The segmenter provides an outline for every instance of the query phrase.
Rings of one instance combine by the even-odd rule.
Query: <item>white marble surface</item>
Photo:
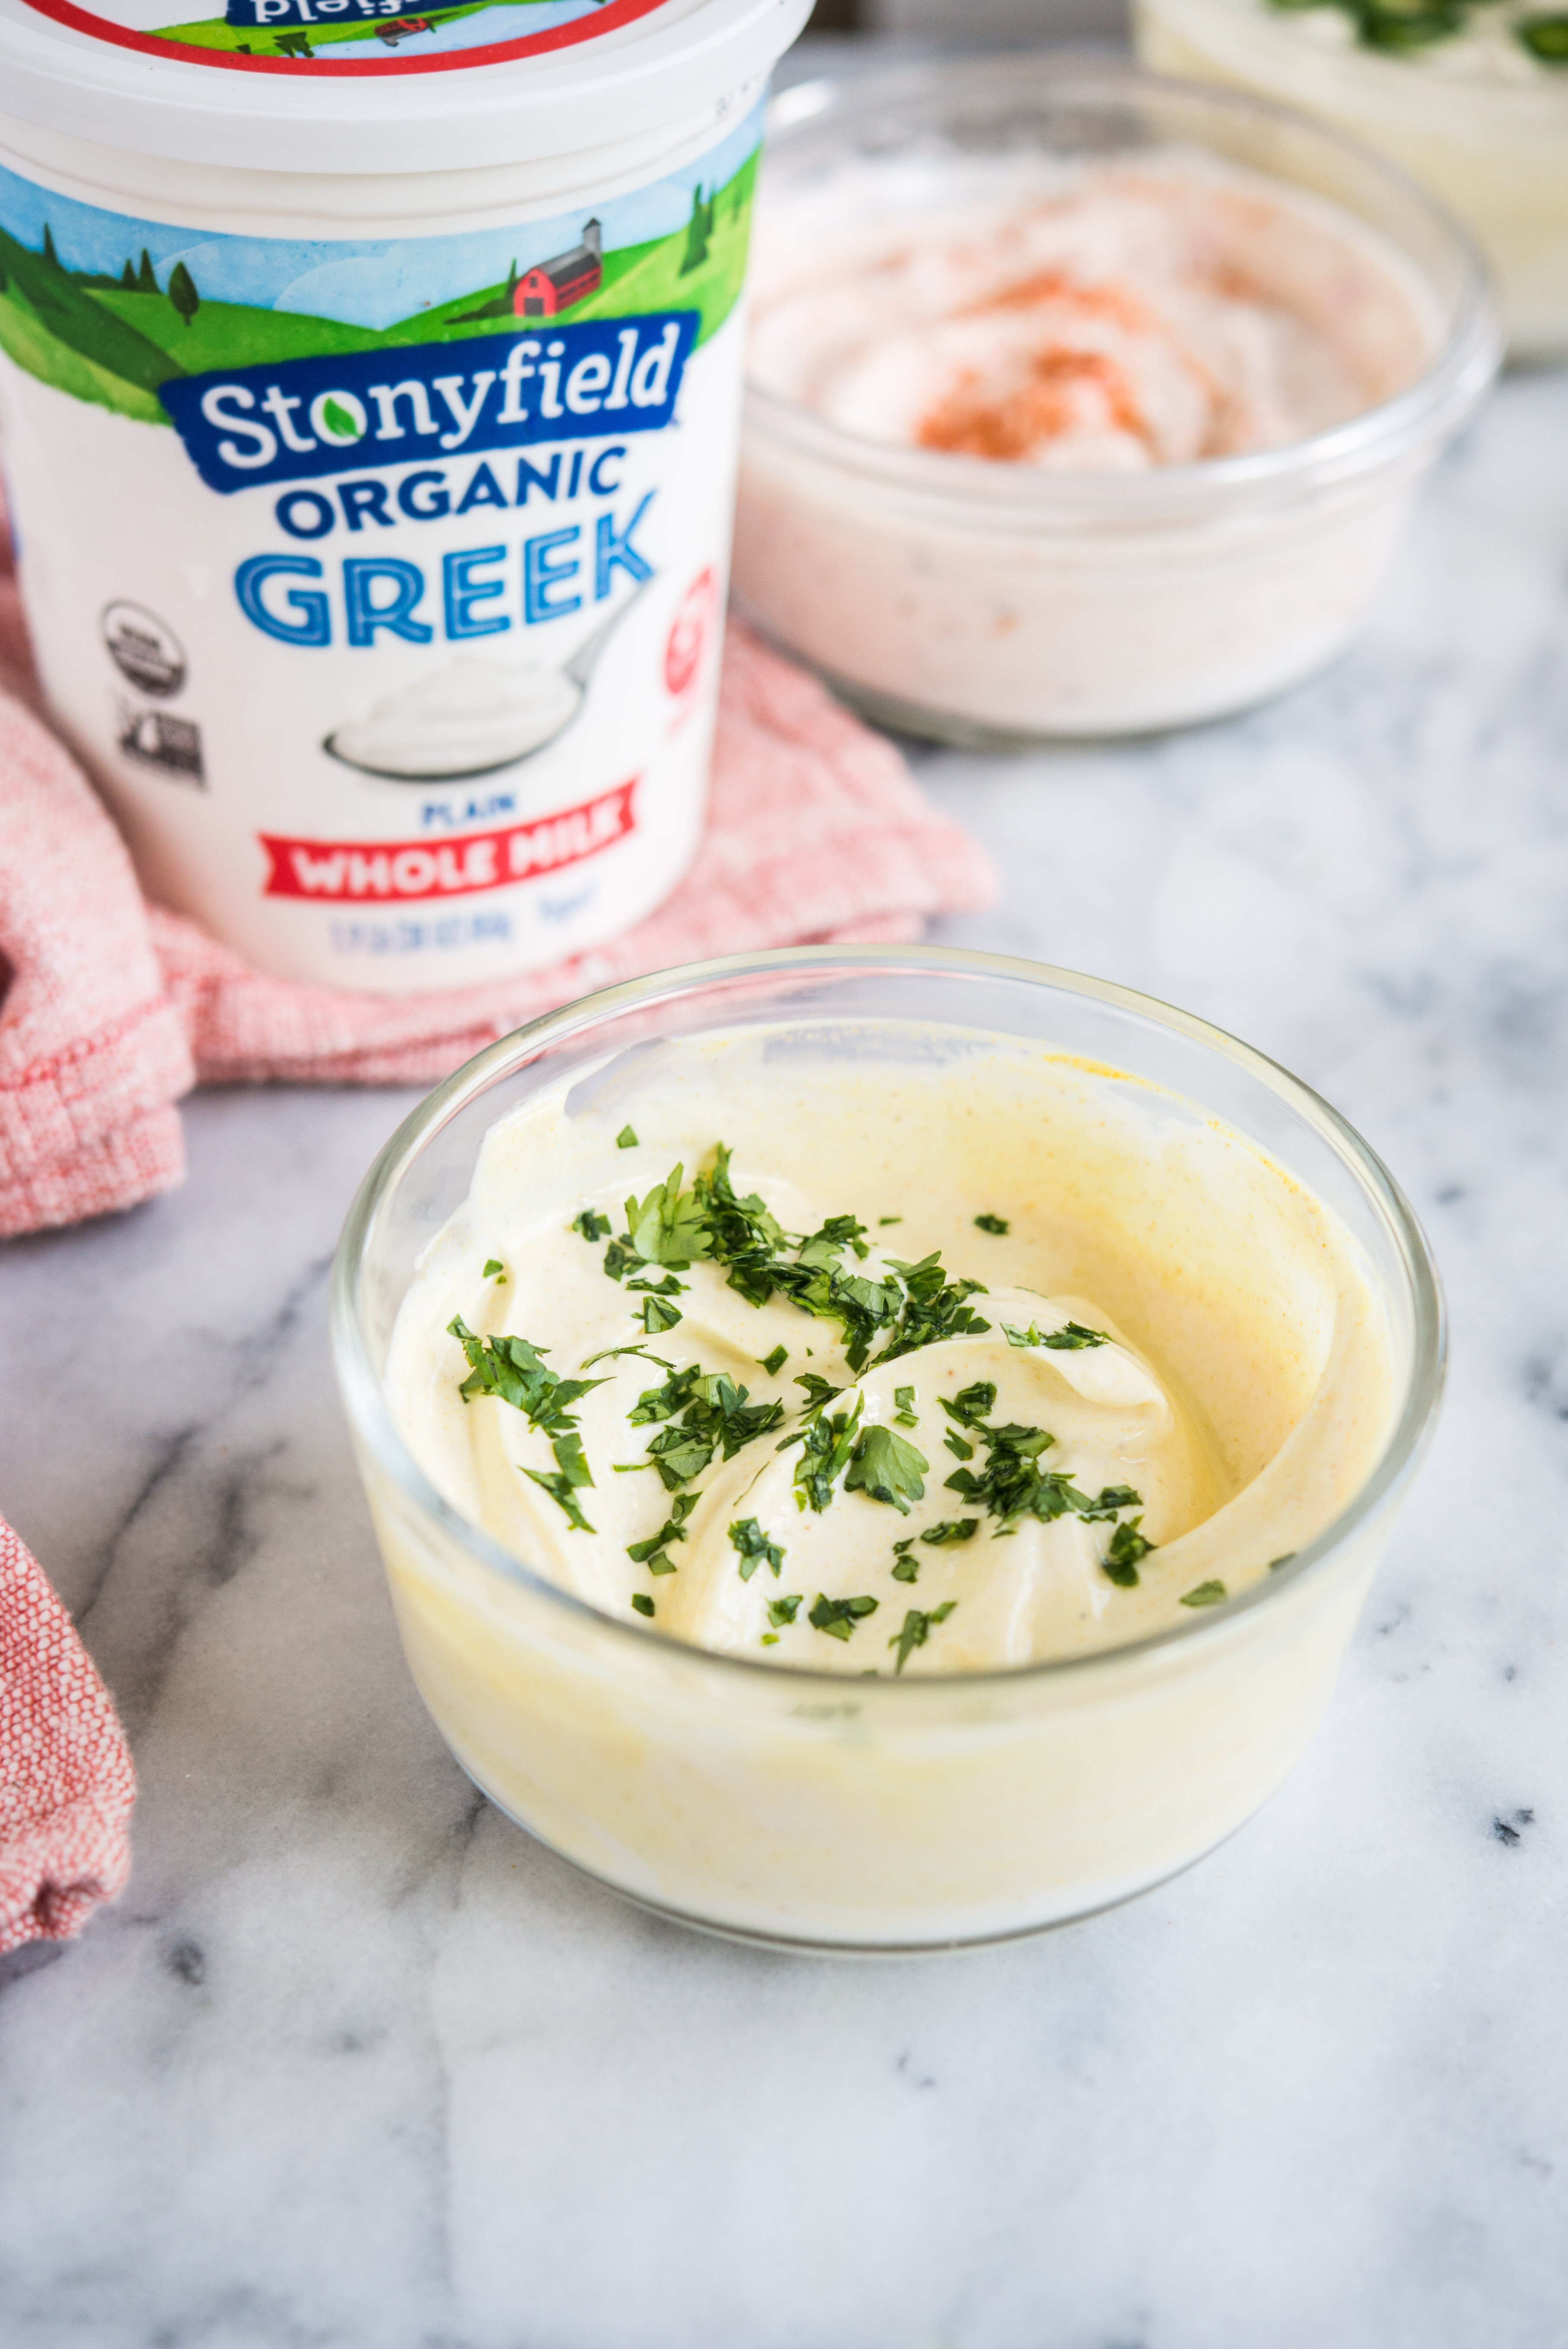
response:
[[[191,1103],[188,1187],[128,1217],[15,1246],[4,1265],[0,1495],[67,1597],[126,1713],[142,1776],[132,1889],[81,1940],[0,1965],[0,2338],[9,2349],[1552,2349],[1568,2337],[1568,2040],[1562,2026],[1568,1899],[1568,378],[1514,380],[1446,465],[1362,643],[1333,674],[1256,716],[1167,741],[998,762],[929,754],[924,781],[999,852],[1007,902],[950,935],[1118,976],[1235,1028],[1340,1103],[1392,1162],[1433,1231],[1455,1310],[1455,1379],[1440,1443],[1398,1537],[1326,1728],[1282,1795],[1217,1857],[1139,1905],[1034,1944],[934,1962],[836,1964],[746,1952],[661,1926],[574,1876],[477,1800],[428,1728],[403,1670],[326,1366],[324,1275],[347,1196],[405,1096],[237,1091]]]

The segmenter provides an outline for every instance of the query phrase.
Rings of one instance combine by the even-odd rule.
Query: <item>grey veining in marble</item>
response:
[[[1557,2349],[1568,2335],[1568,379],[1512,381],[1443,469],[1362,642],[1330,675],[1257,715],[1171,740],[999,762],[923,753],[924,782],[1000,854],[1007,902],[950,935],[1118,976],[1229,1025],[1320,1087],[1386,1154],[1434,1232],[1455,1311],[1455,1378],[1439,1445],[1397,1539],[1328,1724],[1284,1792],[1224,1851],[1141,1904],[1039,1942],[959,1960],[851,1966],[755,1954],[665,1928],[577,1878],[477,1801],[428,1725],[403,1669],[326,1366],[324,1278],[344,1206],[404,1096],[232,1092],[191,1103],[188,1187],[129,1216],[14,1247],[4,1270],[3,1505],[60,1583],[126,1713],[142,1778],[132,1889],[80,1941],[0,1965],[0,2339],[7,2349]]]

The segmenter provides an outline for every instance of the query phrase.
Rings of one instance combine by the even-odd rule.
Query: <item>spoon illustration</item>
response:
[[[595,667],[608,642],[649,583],[644,581],[559,669],[510,667],[465,657],[379,703],[363,719],[347,722],[325,739],[323,749],[341,762],[386,780],[423,784],[467,780],[516,766],[555,742],[581,713]]]

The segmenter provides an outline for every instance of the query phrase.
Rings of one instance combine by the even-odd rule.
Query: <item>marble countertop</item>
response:
[[[1116,976],[1239,1030],[1338,1103],[1389,1159],[1433,1233],[1454,1308],[1455,1373],[1439,1444],[1399,1530],[1327,1724],[1284,1792],[1215,1857],[1140,1903],[1039,1941],[934,1961],[837,1963],[754,1953],[664,1926],[576,1876],[478,1800],[429,1728],[404,1670],[328,1371],[324,1283],[346,1201],[408,1097],[387,1092],[222,1092],[191,1102],[189,1185],[133,1215],[14,1246],[4,1267],[3,1505],[64,1591],[126,1714],[141,1776],[133,1885],[80,1940],[0,1963],[0,2337],[10,2349],[1554,2349],[1568,2334],[1568,2040],[1562,2024],[1568,1867],[1568,378],[1513,379],[1442,468],[1360,644],[1330,675],[1253,716],[1170,740],[1001,761],[918,753],[924,785],[999,854],[1006,901],[947,936]]]

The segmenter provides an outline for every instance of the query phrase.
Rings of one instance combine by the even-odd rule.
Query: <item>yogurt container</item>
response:
[[[1375,588],[1423,473],[1491,380],[1498,344],[1482,269],[1463,240],[1415,189],[1376,159],[1286,110],[1117,66],[1044,56],[955,60],[790,90],[776,106],[759,213],[734,573],[740,606],[872,716],[916,733],[979,745],[1137,732],[1238,710],[1308,676],[1341,648]],[[1064,429],[1019,450],[1020,427],[1056,412]]]
[[[1427,1244],[1387,1171],[1329,1107],[1268,1061],[1191,1017],[1094,978],[966,951],[822,947],[666,971],[564,1008],[490,1048],[433,1092],[387,1145],[348,1216],[334,1278],[335,1362],[412,1676],[457,1761],[500,1807],[573,1863],[648,1906],[723,1932],[800,1947],[894,1951],[1006,1938],[1126,1899],[1201,1857],[1243,1822],[1281,1782],[1318,1723],[1396,1512],[1430,1433],[1443,1378],[1442,1303]],[[959,1183],[965,1264],[998,1250],[969,1303],[1019,1347],[1004,1289],[1026,1228],[1151,1361],[1164,1361],[1224,1448],[1268,1388],[1284,1405],[1232,1460],[1239,1492],[1212,1527],[1247,1511],[1245,1576],[1191,1559],[1167,1608],[1155,1593],[1161,1555],[1099,1582],[1103,1630],[997,1667],[962,1629],[980,1609],[995,1522],[920,1531],[929,1515],[958,1516],[979,1437],[961,1393],[944,1446],[916,1429],[928,1477],[923,1514],[844,1489],[819,1521],[796,1506],[729,1526],[726,1588],[755,1619],[723,1643],[682,1609],[705,1519],[673,1494],[688,1472],[668,1448],[691,1435],[655,1397],[614,1443],[590,1416],[627,1366],[634,1388],[689,1357],[703,1299],[693,1268],[630,1294],[604,1278],[620,1210],[587,1211],[581,1178],[604,1136],[640,1195],[681,1124],[728,1135],[744,1192],[748,1119],[800,1136],[799,1165],[831,1183],[864,1247],[885,1225],[927,1240],[922,1187],[972,1167],[993,1216]],[[743,1334],[726,1411],[820,1377],[831,1323],[745,1289],[726,1288]],[[480,1400],[478,1336],[426,1361],[416,1332],[460,1258],[477,1282],[473,1322],[542,1340],[511,1358],[573,1406],[560,1418],[531,1389]],[[624,1366],[573,1309],[579,1291],[505,1239],[509,1197],[520,1229],[561,1220],[587,1286],[643,1309]],[[903,1560],[880,1603],[811,1604],[841,1586],[810,1528],[854,1551],[856,1510]],[[488,1413],[482,1484],[453,1483],[438,1422]],[[799,1457],[770,1410],[734,1453],[736,1472]],[[941,1344],[899,1354],[901,1413],[929,1408]],[[621,1554],[625,1485],[673,1522]],[[1305,1501],[1315,1463],[1343,1482],[1295,1528],[1274,1513],[1284,1490]],[[871,1096],[858,1136],[812,1111],[843,1082]],[[1380,1326],[1388,1383],[1357,1381],[1359,1344]],[[1335,1302],[1321,1278],[1331,1258],[1357,1273]],[[867,1589],[861,1553],[841,1561],[850,1591]],[[515,1516],[506,1488],[552,1495]],[[725,1073],[738,1061],[758,1072],[746,1094]],[[1011,1393],[1001,1368],[974,1406]]]
[[[53,720],[82,756],[123,829],[147,889],[277,976],[397,996],[469,984],[557,961],[628,927],[668,895],[695,854],[704,812],[728,558],[748,229],[767,75],[809,10],[800,0],[227,0],[226,13],[169,25],[161,0],[0,0],[0,447],[25,606]]]

